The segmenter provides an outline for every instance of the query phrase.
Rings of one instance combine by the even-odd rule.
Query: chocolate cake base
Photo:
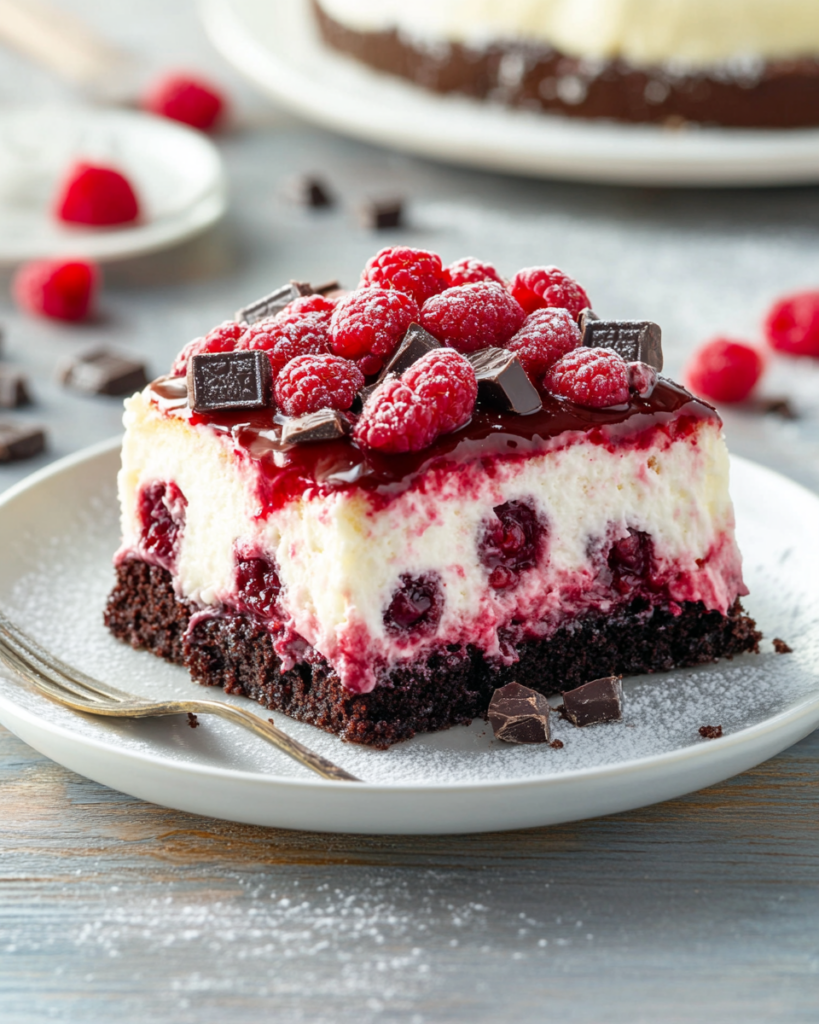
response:
[[[678,72],[666,67],[640,69],[621,61],[595,61],[569,57],[544,45],[509,42],[478,49],[458,43],[425,44],[394,31],[361,32],[350,29],[327,15],[314,0],[313,4],[322,37],[328,45],[376,69],[404,78],[437,93],[455,93],[536,111],[557,113],[578,118],[606,118],[629,122],[680,124],[685,122],[747,128],[789,128],[819,125],[819,61],[811,59],[726,65],[703,72]]]
[[[186,634],[193,607],[177,600],[168,571],[131,559],[117,567],[117,582],[107,605],[104,622],[116,637],[187,667],[196,681],[255,699],[265,706],[339,735],[343,740],[384,748],[419,733],[440,730],[485,715],[494,689],[514,681],[550,696],[602,676],[641,674],[703,663],[745,652],[757,652],[760,635],[738,600],[727,617],[706,610],[702,604],[686,604],[679,616],[636,600],[618,617],[590,616],[556,632],[550,639],[525,641],[517,645],[518,662],[508,667],[488,660],[475,647],[457,647],[432,654],[426,661],[391,670],[368,695],[345,691],[333,669],[320,655],[308,649],[307,660],[284,672],[265,625],[251,616],[226,612],[200,621]]]

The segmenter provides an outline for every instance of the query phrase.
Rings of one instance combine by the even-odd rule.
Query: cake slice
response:
[[[719,417],[714,410],[662,376],[659,331],[653,324],[597,321],[581,287],[554,268],[529,268],[505,285],[490,265],[467,259],[444,269],[435,255],[401,248],[371,259],[358,289],[343,296],[302,295],[287,286],[257,308],[263,319],[222,325],[181,352],[172,372],[127,401],[120,487],[123,536],[105,621],[117,637],[187,666],[196,680],[242,694],[352,741],[383,747],[422,732],[467,722],[486,712],[493,690],[513,680],[549,696],[602,676],[660,671],[756,650],[759,635],[739,604],[745,589],[728,488],[728,459]]]

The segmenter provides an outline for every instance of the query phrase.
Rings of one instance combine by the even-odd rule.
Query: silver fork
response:
[[[161,717],[182,714],[214,714],[247,728],[270,742],[285,754],[326,779],[360,782],[357,778],[305,746],[276,727],[272,720],[266,721],[249,712],[222,702],[212,700],[150,701],[116,689],[91,677],[48,652],[0,612],[0,661],[51,699],[74,710],[102,716],[132,718]]]

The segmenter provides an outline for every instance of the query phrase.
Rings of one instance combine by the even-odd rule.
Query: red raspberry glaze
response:
[[[397,347],[411,323],[420,319],[418,305],[413,297],[401,291],[393,291],[375,287],[361,287],[340,299],[333,312],[330,324],[330,338],[332,350],[335,354],[356,361],[365,375],[376,374]]]
[[[223,113],[226,107],[224,97],[218,89],[200,77],[182,73],[173,73],[161,77],[150,86],[142,98],[142,107],[152,113],[172,119],[204,131],[212,129]]]
[[[285,365],[298,356],[326,354],[329,350],[329,338],[327,320],[321,313],[311,313],[294,320],[279,321],[274,318],[267,318],[247,327],[236,347],[242,349],[258,349],[266,352],[270,360],[274,381]]]
[[[172,367],[171,373],[175,376],[183,376],[187,371],[188,362],[193,355],[205,353],[218,353],[232,351],[237,348],[238,340],[247,329],[248,324],[232,321],[226,321],[214,328],[203,337],[194,339],[185,346],[176,358]]]
[[[429,446],[438,435],[436,410],[399,379],[388,377],[369,398],[354,432],[354,439],[363,447],[393,453],[421,451]]]
[[[578,348],[564,356],[550,368],[545,377],[544,386],[554,394],[570,400],[579,405],[591,408],[606,408],[629,403],[629,389],[627,365],[619,354],[608,348]]]
[[[132,222],[138,219],[140,212],[137,197],[128,179],[121,173],[113,168],[82,163],[73,165],[59,189],[55,207],[55,214],[61,221],[98,226],[107,226]]]
[[[300,416],[326,408],[345,410],[350,408],[359,390],[364,384],[364,376],[354,363],[341,357],[330,355],[307,355],[297,357],[289,362],[278,375],[275,386],[276,403],[286,415]]]
[[[39,260],[24,265],[16,272],[12,287],[13,295],[19,306],[32,314],[69,321],[78,321],[86,318],[93,307],[99,282],[99,273],[95,264],[84,261]]]
[[[405,247],[393,247],[382,250],[368,261],[361,276],[360,287],[371,286],[388,289],[394,289],[411,295],[420,307],[426,299],[447,287],[447,279],[440,257],[433,252]]]
[[[582,287],[572,278],[555,266],[525,268],[514,276],[510,286],[511,293],[528,314],[542,307],[558,307],[567,309],[575,320],[582,310],[591,306],[590,300]]]
[[[524,311],[503,287],[493,282],[479,282],[449,289],[427,300],[421,310],[421,325],[440,341],[463,353],[468,353],[492,346],[504,347],[523,324],[525,317]]]
[[[567,310],[562,308],[547,308],[537,310],[526,318],[522,327],[505,346],[517,355],[526,372],[532,380],[540,380],[547,370],[559,359],[580,345],[581,335],[578,325]]]
[[[411,388],[417,396],[434,409],[437,419],[437,435],[449,433],[457,429],[470,419],[477,399],[477,383],[472,365],[461,355],[453,349],[441,349],[432,351],[413,364],[402,376],[402,383]]]
[[[686,382],[694,393],[717,402],[730,403],[743,401],[750,396],[763,371],[764,361],[760,352],[751,345],[725,338],[715,338],[696,351],[686,369],[685,376]]]
[[[806,291],[787,296],[776,302],[769,311],[765,319],[765,330],[767,341],[774,349],[794,355],[801,355],[819,358],[819,291]]]
[[[473,257],[465,257],[449,265],[445,270],[449,287],[453,287],[471,283],[477,283],[483,281],[491,281],[503,285],[504,281],[498,272],[492,265],[479,260]]]

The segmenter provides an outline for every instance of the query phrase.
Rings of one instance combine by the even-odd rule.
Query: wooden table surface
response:
[[[321,835],[256,828],[199,818],[143,803],[71,774],[0,728],[0,1020],[9,1024],[40,1022],[276,1022],[434,1024],[451,1021],[686,1022],[816,1022],[819,1018],[819,733],[751,772],[701,793],[645,810],[561,827],[482,836],[397,838]],[[44,421],[50,430],[50,451],[34,464],[0,467],[0,490],[51,459],[118,432],[121,403],[69,394],[54,381],[54,366],[68,353],[94,342],[144,354],[158,374],[180,346],[275,284],[292,277],[354,281],[367,256],[395,240],[439,250],[447,261],[470,252],[507,269],[553,261],[576,273],[608,315],[649,317],[663,323],[668,369],[678,374],[692,346],[717,331],[755,337],[764,307],[780,292],[819,284],[819,190],[696,192],[602,188],[521,180],[444,167],[377,150],[309,128],[273,111],[214,56],[200,30],[192,0],[64,1],[63,5],[159,63],[201,67],[223,80],[235,100],[237,127],[219,139],[234,191],[231,212],[221,227],[181,250],[108,268],[102,315],[93,323],[72,328],[26,319],[0,299],[6,360],[30,373],[38,404],[20,416]],[[819,489],[819,367],[772,365],[766,385],[769,394],[788,392],[802,416],[795,424],[741,410],[726,417],[730,446]],[[364,195],[398,192],[409,198],[408,228],[376,238],[355,224],[352,208]],[[14,56],[0,53],[0,101],[64,98],[58,86]],[[282,195],[289,175],[318,170],[330,180],[341,202],[323,216],[294,209]]]

